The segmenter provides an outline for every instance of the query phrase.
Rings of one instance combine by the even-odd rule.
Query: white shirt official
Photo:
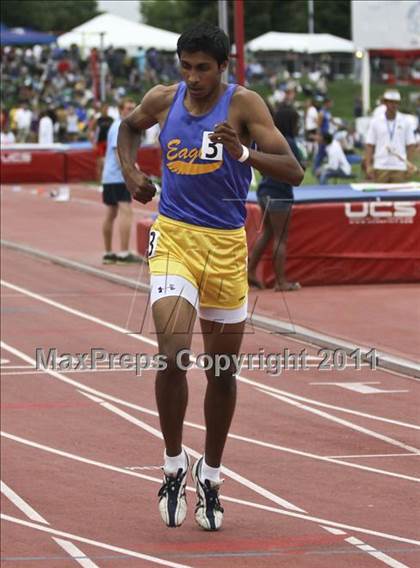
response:
[[[409,122],[402,113],[397,112],[395,120],[388,120],[385,115],[376,117],[371,121],[365,144],[375,145],[373,165],[374,169],[383,170],[390,170],[407,171],[407,166],[405,162],[407,155],[406,147],[415,144],[415,138],[413,130]],[[399,158],[394,154],[399,154]]]

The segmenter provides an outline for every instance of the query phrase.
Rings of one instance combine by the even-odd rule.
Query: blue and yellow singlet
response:
[[[179,85],[160,136],[163,163],[162,192],[160,200],[159,212],[169,218],[191,224],[216,229],[235,229],[244,226],[246,213],[245,204],[251,178],[251,167],[239,162],[231,157],[221,144],[215,144],[203,151],[203,133],[214,131],[216,124],[227,120],[230,102],[236,88],[235,84],[229,84],[225,92],[209,112],[200,116],[192,116],[183,105],[187,87],[183,81]]]

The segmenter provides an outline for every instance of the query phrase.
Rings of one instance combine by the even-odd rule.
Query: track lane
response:
[[[47,328],[53,328],[52,334],[56,334],[58,333],[63,334],[67,328],[70,332],[65,338],[71,345],[80,349],[80,339],[85,333],[89,336],[95,335],[95,337],[101,337],[102,332],[94,325],[91,330],[90,326],[83,323],[78,332],[71,329],[73,324],[70,323],[70,320],[68,314],[61,322],[58,315],[50,310],[40,310],[34,304],[29,302],[22,307],[22,298],[18,299],[14,295],[13,300],[18,300],[14,307],[13,317],[23,313],[30,313],[31,318],[30,322],[34,329],[34,335],[36,330]],[[99,377],[99,374],[86,373],[83,377],[83,381],[86,381],[90,384],[95,381],[103,387],[106,382],[107,389],[113,387],[121,396],[121,391],[125,391],[126,396],[128,393],[130,400],[133,395],[137,401],[140,397],[144,405],[146,393],[150,389],[153,378],[148,376],[142,379],[133,381],[132,377],[130,378],[127,373],[118,374],[118,380],[115,380],[115,373],[102,373]],[[285,424],[289,424],[289,417],[292,422],[295,433],[299,427],[299,422],[302,429],[302,424],[306,424],[308,420],[302,420],[302,416],[298,411],[295,415],[293,409],[286,410],[285,408],[281,407],[281,412],[277,413],[277,410],[275,413],[271,410],[275,416],[275,420],[267,424],[267,422],[263,420],[257,422],[254,426],[265,435],[266,432],[275,432],[283,426],[283,422],[279,424],[278,420],[281,419]],[[242,407],[244,411],[243,418],[240,414],[238,416],[240,427],[240,434],[244,433],[242,429],[248,422],[249,425],[249,416],[248,412],[254,409],[253,418],[255,414],[255,405],[259,406],[263,405],[264,396],[254,389],[241,387],[241,395],[247,393],[251,393],[251,395],[248,399],[248,394],[240,402],[238,413]],[[201,405],[199,404],[202,394],[204,384],[199,372],[193,372],[194,376],[197,373],[197,381],[193,378],[190,382],[193,396],[192,403],[192,414],[188,418],[200,419],[201,409]],[[248,453],[242,449],[239,450],[241,468],[236,468],[243,471],[251,469],[250,464],[255,462],[255,447],[253,451]],[[27,342],[27,338],[22,338],[19,330],[13,332],[12,328],[11,333],[15,340],[20,342],[17,347],[23,350],[28,349],[33,350],[33,338],[36,335],[30,337],[31,341]],[[103,336],[109,344],[119,345],[123,345],[127,342],[127,337],[122,337],[120,343],[120,339],[116,339],[116,334],[108,331]],[[84,305],[84,310],[99,309],[97,302],[100,296],[99,295],[94,297],[94,301],[90,303],[88,308]],[[331,435],[333,439],[338,437],[342,442],[342,435],[334,429],[328,429],[333,432]],[[308,432],[310,437],[310,432],[315,426],[315,431],[319,426],[309,421]],[[68,297],[64,303],[72,303],[74,300],[79,301],[73,295],[70,302]],[[149,423],[152,422],[157,423],[156,419],[149,416],[147,419]],[[194,435],[197,440],[201,438],[202,441],[202,434],[195,432]],[[148,401],[151,407],[154,409],[152,397],[149,397]],[[80,380],[80,375],[68,374],[73,378]],[[234,447],[243,447],[241,446],[231,446],[234,442],[229,440],[229,447],[232,447],[232,452]],[[376,422],[373,426],[371,421],[369,426],[377,429],[378,425]],[[118,311],[118,305],[116,305],[114,313],[117,313],[117,319],[119,318]],[[84,278],[79,278],[79,285],[83,285]],[[18,378],[19,381],[26,377],[24,380],[30,377],[26,375]],[[252,471],[258,475],[258,473],[253,464]],[[306,439],[306,425],[303,431],[304,436]],[[267,381],[266,377],[262,376],[261,381]],[[400,430],[406,432],[406,428],[399,427]],[[235,461],[238,455],[235,449]],[[55,423],[57,419],[52,420],[51,424]],[[259,452],[257,456],[261,456],[264,454]],[[109,285],[113,290],[116,286]],[[293,436],[292,428],[289,434]],[[375,440],[375,450],[378,451]],[[264,470],[264,468],[259,465],[259,469]],[[40,377],[35,377],[36,381],[38,381]],[[266,463],[270,464],[270,459],[268,459]],[[12,296],[6,299],[12,300]],[[332,449],[336,450],[338,446],[336,446]],[[281,431],[282,435],[284,435],[283,429]],[[44,412],[47,414],[51,411],[49,409],[48,412]],[[13,316],[9,311],[9,316]],[[278,486],[273,488],[278,490]],[[134,381],[135,388],[133,388],[133,383]],[[103,300],[105,301],[105,296],[103,296]],[[19,397],[19,388],[17,394]],[[108,379],[104,380],[107,375]],[[57,294],[57,290],[53,293]],[[232,485],[230,481],[228,485]],[[118,297],[123,299],[123,296]],[[265,416],[261,418],[268,418]],[[265,375],[262,372],[261,375]],[[349,445],[349,450],[351,449]]]

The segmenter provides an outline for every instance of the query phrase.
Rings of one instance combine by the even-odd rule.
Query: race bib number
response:
[[[160,235],[159,231],[151,230],[149,234],[149,236],[148,259],[154,256],[156,252],[158,240]]]
[[[210,140],[209,137],[214,132],[210,131],[204,131],[203,134],[202,145],[201,147],[200,158],[204,160],[211,160],[218,161],[222,160],[223,154],[223,145],[220,143],[215,143]]]

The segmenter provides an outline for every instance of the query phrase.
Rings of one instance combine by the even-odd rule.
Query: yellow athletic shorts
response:
[[[244,305],[247,300],[248,289],[247,274],[247,248],[246,235],[244,227],[230,230],[209,228],[193,225],[175,220],[159,215],[150,230],[149,239],[148,261],[151,275],[165,275],[180,276],[191,282],[198,291],[200,307],[207,308],[236,309]]]

